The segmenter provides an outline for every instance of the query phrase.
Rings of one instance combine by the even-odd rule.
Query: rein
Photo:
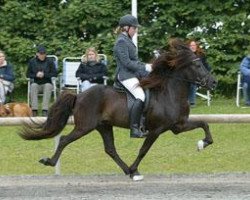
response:
[[[166,75],[166,76],[176,80],[182,81],[190,83],[197,84],[197,81],[195,81],[187,79],[176,77],[177,76]]]
[[[174,79],[177,80],[186,82],[199,85],[201,86],[205,86],[206,82],[205,84],[207,78],[209,75],[209,73],[205,73],[207,74],[200,80],[191,80],[183,78],[178,78],[180,77],[170,75],[166,75],[166,76]],[[201,60],[199,59],[201,58],[197,58],[193,60],[191,61],[193,62]]]

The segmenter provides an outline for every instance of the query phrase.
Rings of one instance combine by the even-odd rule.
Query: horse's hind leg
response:
[[[117,164],[124,172],[126,175],[130,174],[129,168],[125,162],[121,159],[116,150],[114,142],[114,139],[112,126],[108,125],[102,125],[95,128],[98,130],[102,137],[104,144],[105,151]]]
[[[204,148],[213,143],[212,135],[211,134],[208,123],[204,121],[187,121],[186,123],[178,124],[175,125],[173,129],[171,129],[174,134],[178,134],[182,132],[189,131],[197,128],[201,128],[203,129],[205,133],[205,137],[204,139],[199,141],[198,144],[198,150],[200,150]]]
[[[54,154],[51,158],[42,158],[39,162],[43,163],[44,165],[51,166],[55,166],[64,148],[69,144],[75,141],[85,135],[89,133],[92,130],[88,130],[78,129],[74,128],[69,134],[65,136],[61,136],[59,140],[59,143],[56,150]]]

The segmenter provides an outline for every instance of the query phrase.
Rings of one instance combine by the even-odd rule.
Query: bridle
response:
[[[194,81],[194,80],[187,79],[171,75],[165,75],[168,77],[178,80],[186,82],[195,84],[201,86],[205,86],[209,75],[209,72],[206,72],[206,74],[203,78],[199,79],[201,78],[196,78],[198,79]],[[192,60],[192,62],[196,62],[199,61],[200,63],[200,58],[196,58]],[[202,64],[202,66],[204,70],[204,66]]]

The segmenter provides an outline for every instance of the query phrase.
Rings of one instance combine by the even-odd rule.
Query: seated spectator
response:
[[[80,91],[82,92],[86,90],[94,85],[98,84],[102,84],[104,83],[104,79],[103,77],[107,75],[107,68],[105,64],[101,63],[97,52],[93,47],[87,49],[85,55],[82,57],[82,61],[78,68],[76,72],[76,77],[81,79]]]
[[[247,106],[250,106],[250,55],[248,56],[246,56],[242,61],[240,65],[240,70],[243,76],[242,78],[243,78],[242,80],[243,94],[245,102],[246,107]]]
[[[42,92],[43,93],[42,110],[42,114],[43,116],[47,116],[47,114],[53,88],[52,82],[51,78],[57,76],[57,71],[54,62],[46,56],[46,50],[44,46],[38,46],[36,56],[29,61],[27,73],[27,77],[31,79],[30,94],[31,101],[31,105],[33,116],[37,116],[38,114],[38,94]]]
[[[190,49],[195,53],[198,58],[200,58],[202,63],[208,71],[211,71],[211,68],[207,62],[205,54],[203,49],[200,47],[198,42],[194,40],[188,40],[187,44],[188,44]],[[196,97],[197,85],[195,84],[190,84],[189,93],[188,97],[190,106],[193,107],[195,106],[196,102]]]
[[[12,92],[14,88],[14,86],[13,82],[15,78],[14,76],[13,69],[12,65],[8,62],[7,62],[5,58],[5,54],[4,52],[0,50],[0,104],[5,104],[6,99],[6,95],[8,92]]]

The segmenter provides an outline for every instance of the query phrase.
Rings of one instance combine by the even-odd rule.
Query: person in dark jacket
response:
[[[211,71],[211,68],[207,62],[205,54],[202,48],[200,48],[199,43],[197,41],[190,39],[192,40],[188,40],[187,43],[192,51],[196,54],[197,57],[201,59],[201,61],[205,68],[209,71]],[[189,93],[188,97],[190,106],[193,107],[195,106],[196,101],[196,97],[197,85],[195,84],[190,84]]]
[[[80,91],[82,92],[97,84],[103,84],[104,82],[104,77],[107,76],[107,68],[105,64],[101,62],[97,52],[94,47],[91,47],[86,50],[85,55],[82,56],[82,61],[79,66],[77,70],[75,75],[78,79],[78,76],[81,80]]]
[[[126,15],[121,17],[119,21],[119,31],[120,33],[117,39],[113,49],[116,62],[117,66],[116,71],[116,79],[135,97],[135,101],[130,112],[130,137],[135,138],[140,138],[145,137],[145,133],[140,130],[140,120],[142,115],[143,107],[145,99],[145,95],[143,90],[139,84],[139,80],[142,76],[146,76],[152,69],[151,64],[147,64],[139,61],[136,47],[132,40],[133,36],[136,34],[139,24],[137,18],[131,15]]]
[[[242,61],[240,65],[240,70],[242,74],[243,78],[242,76],[243,97],[244,95],[245,104],[246,106],[250,106],[250,55],[246,56],[245,56]]]
[[[15,75],[14,77],[13,69],[12,65],[8,62],[6,61],[5,54],[4,52],[0,50],[0,104],[4,104],[6,100],[6,94],[13,91],[14,87],[13,81],[15,80]]]
[[[53,88],[51,77],[57,77],[57,71],[55,65],[55,63],[49,58],[47,58],[46,54],[46,50],[44,46],[38,46],[36,56],[29,61],[28,68],[26,76],[31,79],[31,89],[30,87],[31,93],[30,92],[31,102],[31,107],[33,112],[33,116],[37,116],[38,114],[38,95],[41,91],[43,93],[42,112],[42,116],[47,116],[47,114]]]

